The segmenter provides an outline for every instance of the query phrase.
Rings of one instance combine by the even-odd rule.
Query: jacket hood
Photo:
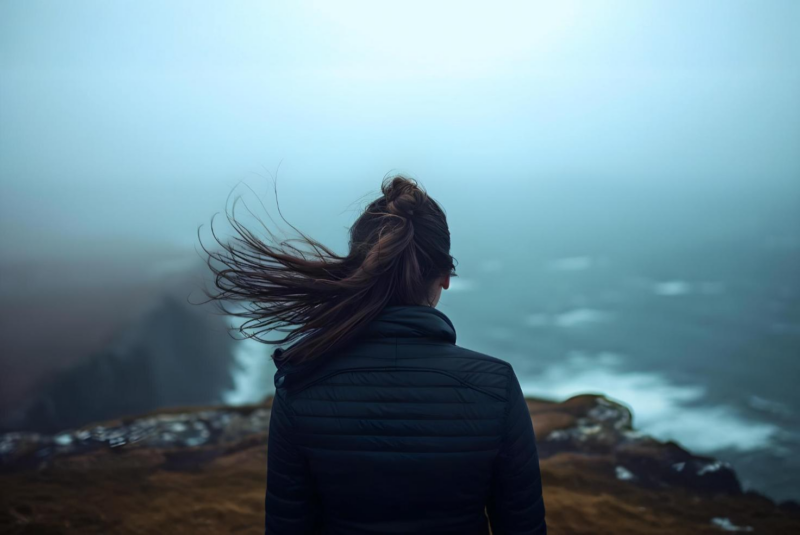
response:
[[[361,340],[393,338],[429,338],[452,344],[456,343],[456,333],[454,325],[444,313],[432,307],[423,305],[397,305],[385,307],[371,322],[364,326],[351,343]],[[281,363],[275,377],[276,388],[282,386],[289,375],[293,376],[293,383],[302,376],[312,373],[318,366],[329,363],[327,358],[323,356],[301,364],[295,364],[288,362]],[[273,358],[280,356],[284,349],[278,347],[273,353]]]

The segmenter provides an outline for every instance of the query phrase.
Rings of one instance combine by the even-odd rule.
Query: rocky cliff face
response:
[[[271,404],[257,406],[164,411],[139,417],[93,425],[53,435],[10,433],[0,436],[0,532],[9,533],[263,533],[263,499],[265,490],[266,444]],[[753,492],[744,493],[732,468],[711,458],[695,456],[674,443],[662,443],[633,430],[628,409],[603,397],[586,395],[556,403],[540,400],[528,400],[539,446],[550,533],[681,534],[708,534],[735,531],[770,534],[800,533],[800,512],[795,504],[777,504]]]
[[[226,335],[227,323],[220,317],[181,301],[176,296],[164,295],[132,322],[119,332],[115,338],[85,361],[56,374],[28,403],[4,415],[0,422],[0,430],[23,429],[52,432],[126,414],[135,414],[166,406],[220,403],[224,392],[232,387],[233,340]]]

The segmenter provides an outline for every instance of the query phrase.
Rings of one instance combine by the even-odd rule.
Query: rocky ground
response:
[[[14,432],[0,436],[0,533],[9,534],[146,534],[263,533],[263,501],[265,489],[266,441],[271,404],[238,408],[176,409],[82,428],[52,436]],[[712,459],[693,455],[674,443],[662,443],[633,430],[629,410],[600,396],[577,396],[561,403],[528,400],[540,451],[548,524],[552,534],[716,534],[736,531],[761,534],[800,533],[800,507],[793,503],[777,504],[760,495],[742,490],[732,467]]]

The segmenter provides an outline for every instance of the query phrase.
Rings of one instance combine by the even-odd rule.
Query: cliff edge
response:
[[[263,503],[265,490],[266,448],[270,401],[260,405],[165,410],[50,435],[11,432],[0,436],[0,532],[10,534],[263,533]],[[744,492],[732,467],[711,458],[694,455],[672,442],[664,443],[635,431],[629,409],[602,396],[580,395],[559,403],[528,399],[539,447],[548,523],[552,534],[714,534],[733,532],[773,534],[800,533],[800,508],[794,503],[778,504],[754,492]]]

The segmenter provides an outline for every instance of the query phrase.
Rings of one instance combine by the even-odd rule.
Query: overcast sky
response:
[[[264,196],[271,190],[268,175],[280,167],[278,186],[284,215],[307,232],[341,245],[360,198],[375,194],[385,172],[405,171],[420,179],[464,230],[502,218],[505,211],[572,192],[589,208],[595,191],[651,202],[657,213],[659,198],[721,197],[758,191],[783,203],[800,197],[800,1],[786,1],[468,2],[297,1],[275,2],[84,1],[52,2],[0,1],[0,243],[6,256],[62,251],[112,239],[193,246],[197,227],[223,208],[230,189],[242,181]]]

